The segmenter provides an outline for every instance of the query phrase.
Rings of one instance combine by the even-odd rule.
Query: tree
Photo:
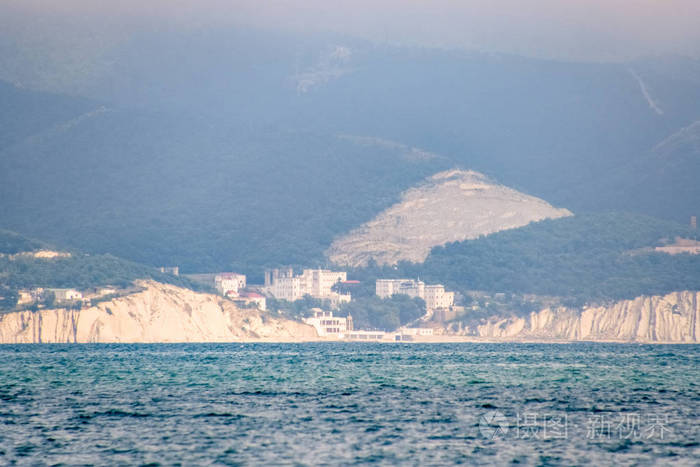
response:
[[[0,309],[14,309],[17,303],[19,296],[18,292],[16,290],[9,288],[0,289]]]
[[[51,291],[46,291],[43,298],[43,303],[47,308],[51,308],[55,306],[56,302],[56,298],[55,293]]]
[[[352,315],[356,329],[377,329],[385,331],[392,331],[419,318],[425,314],[425,303],[420,299],[413,299],[404,295],[396,295],[387,299],[382,299],[376,296],[361,297],[341,306],[340,313],[344,315]]]

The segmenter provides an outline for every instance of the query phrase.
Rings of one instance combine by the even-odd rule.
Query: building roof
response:
[[[227,278],[227,279],[240,277],[244,277],[244,275],[243,274],[227,272],[228,273],[220,273],[216,275],[216,278]]]

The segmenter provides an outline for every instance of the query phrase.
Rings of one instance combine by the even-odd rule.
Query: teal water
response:
[[[0,465],[113,464],[344,465],[352,464],[407,465],[493,464],[556,465],[699,465],[700,346],[584,344],[321,344],[53,345],[0,345]]]

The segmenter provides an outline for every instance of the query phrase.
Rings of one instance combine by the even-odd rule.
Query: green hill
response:
[[[697,152],[692,144],[679,144],[660,154],[657,145],[700,118],[700,83],[696,59],[643,60],[626,64],[575,63],[422,48],[380,46],[342,37],[277,34],[245,29],[141,31],[130,40],[80,58],[83,79],[64,86],[71,96],[22,89],[6,83],[0,85],[0,225],[23,234],[94,254],[110,254],[148,265],[179,264],[185,273],[237,269],[260,281],[264,266],[320,264],[332,240],[367,221],[397,200],[399,194],[427,176],[452,167],[478,170],[501,183],[575,212],[620,210],[685,222],[697,211]],[[24,69],[17,76],[59,77],[50,83],[59,87],[72,75],[58,68],[35,74],[45,64],[31,57],[60,56],[60,43],[33,54],[7,54],[18,59],[6,71]],[[652,109],[640,89],[641,78],[663,112]]]
[[[633,298],[640,295],[662,294],[683,290],[700,290],[700,255],[673,255],[651,252],[652,247],[678,236],[689,237],[697,234],[680,225],[648,217],[626,214],[609,213],[605,214],[587,214],[535,223],[519,229],[500,232],[483,238],[436,247],[423,265],[401,264],[398,269],[370,270],[357,272],[373,277],[385,274],[390,277],[420,277],[430,282],[441,282],[449,288],[465,293],[471,290],[501,293],[533,294],[563,297],[573,304]]]
[[[132,286],[134,281],[141,279],[151,279],[201,291],[201,286],[185,278],[164,274],[151,267],[118,258],[108,254],[93,255],[72,251],[69,257],[43,258],[36,258],[31,255],[18,255],[18,253],[29,252],[47,248],[47,244],[28,239],[11,232],[0,230],[0,294],[0,309],[13,309],[17,299],[17,292],[22,289],[47,288],[73,288],[81,290],[104,286],[111,286],[119,288],[126,288]]]
[[[323,252],[335,236],[369,219],[397,199],[398,194],[447,164],[443,159],[425,160],[408,157],[402,148],[361,145],[340,136],[303,131],[260,129],[227,124],[211,130],[208,122],[189,117],[129,111],[104,112],[40,143],[26,142],[2,153],[0,160],[0,197],[7,201],[0,206],[0,220],[10,228],[63,245],[95,253],[107,252],[151,265],[177,264],[187,271],[205,271],[235,269],[258,272],[261,265],[288,264],[309,264],[323,260]]]
[[[23,252],[32,252],[44,248],[48,248],[48,246],[42,242],[28,238],[14,232],[4,230],[0,229],[0,255],[10,255]]]

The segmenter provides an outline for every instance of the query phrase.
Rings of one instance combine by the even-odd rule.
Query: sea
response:
[[[700,465],[700,345],[453,343],[449,344],[367,343],[245,344],[178,344],[0,345],[0,465],[414,465]]]

